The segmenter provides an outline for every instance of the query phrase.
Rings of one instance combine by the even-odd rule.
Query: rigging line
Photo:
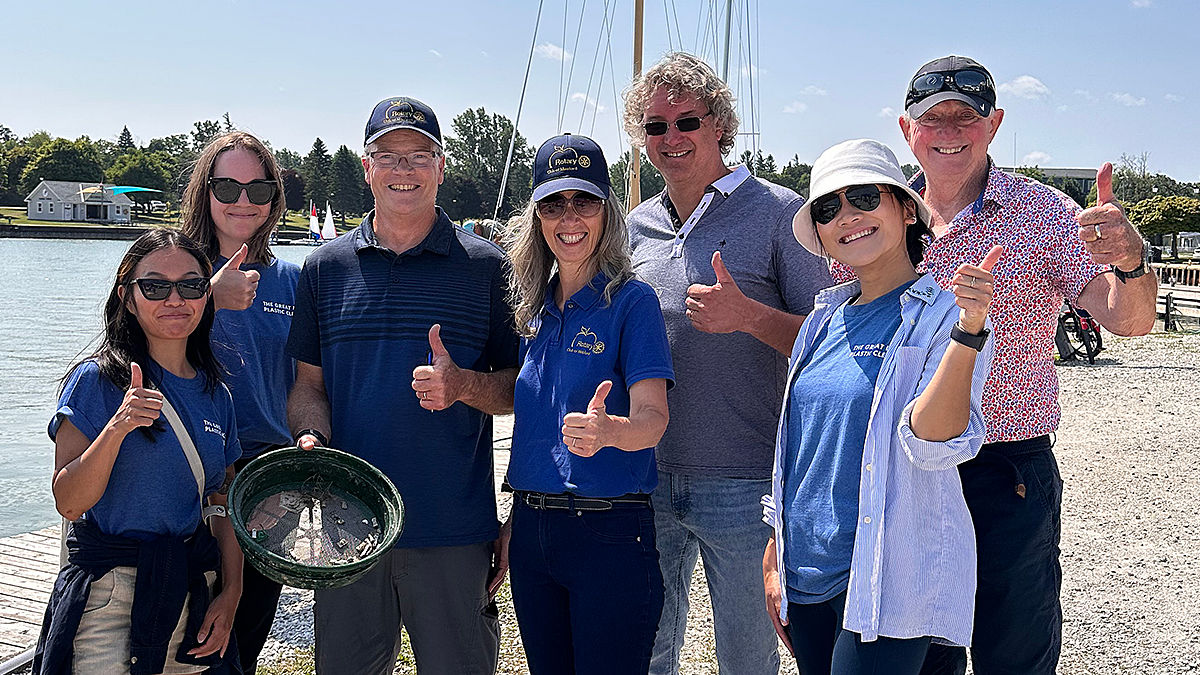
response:
[[[759,19],[759,0],[754,0],[754,36],[761,35]],[[755,61],[762,64],[761,55],[761,40],[754,40],[754,47]],[[755,108],[756,129],[761,130],[761,105]],[[759,94],[761,99],[761,80],[759,80]]]
[[[668,0],[663,0],[663,4],[666,30],[668,39],[668,44],[670,51],[675,51],[674,42],[672,38]]]
[[[562,41],[562,52],[560,60],[560,71],[558,101],[558,114],[557,118],[560,124],[563,117],[565,102],[563,93],[564,85],[564,78],[566,65],[567,27],[567,22],[569,11],[569,4],[570,0],[564,0],[563,28]]]
[[[501,185],[492,220],[497,220],[501,208],[506,187],[522,110],[528,83],[532,60],[536,46],[538,31],[543,8],[544,0],[539,0],[539,5],[526,70],[516,117],[513,123],[513,130],[503,172]]]
[[[674,15],[675,27],[675,31],[679,41],[679,51],[687,51],[683,42],[682,33],[679,24],[677,8],[675,0],[669,0],[672,14]]]
[[[605,50],[607,61],[603,56],[601,59],[601,70],[599,78],[600,84],[597,89],[597,95],[596,104],[593,109],[593,115],[589,131],[589,136],[594,135],[594,131],[599,108],[599,97],[602,90],[603,79],[606,67],[611,65],[611,43],[612,19],[606,13],[604,25],[602,27],[602,33],[607,31],[605,43]],[[614,1],[613,6],[614,15],[616,8],[616,4]]]
[[[610,0],[605,0],[604,13],[604,23],[602,23],[602,29],[597,34],[597,43],[593,53],[593,58],[589,74],[588,86],[585,91],[585,96],[590,96],[591,92],[591,87],[595,79],[595,67],[598,60],[602,60],[601,53],[601,47],[604,37],[604,33],[603,26],[607,24]],[[586,117],[586,98],[581,108],[580,120],[577,129],[582,131]],[[600,82],[597,86],[597,95],[595,99],[598,102],[602,88],[602,75]]]
[[[744,24],[746,33],[747,61],[749,68],[749,80],[750,116],[752,135],[752,146],[757,154],[760,150],[758,143],[758,129],[756,116],[757,112],[754,96],[755,81],[756,77],[752,50],[753,36],[750,26],[750,0],[745,0],[745,20]]]
[[[583,20],[586,12],[586,8],[587,0],[583,0],[579,17],[579,23],[573,48],[574,54],[578,54],[578,48]],[[569,92],[573,78],[573,71],[575,63],[574,57],[572,56],[570,69],[568,73],[566,91]],[[565,114],[568,101],[563,100],[563,112],[559,119],[559,132],[563,132],[563,118]],[[586,93],[583,105],[586,107]]]
[[[615,80],[615,65],[609,69],[616,116],[614,116],[617,128],[618,148],[618,158],[624,154],[626,146],[626,137],[623,126],[623,105],[618,102],[618,95]],[[629,174],[632,164],[632,153],[630,152],[630,162],[626,162],[626,172],[622,177],[623,185],[629,186]],[[609,37],[609,45],[607,49],[608,61],[611,65],[612,58],[611,51],[611,37],[612,21],[608,23]]]

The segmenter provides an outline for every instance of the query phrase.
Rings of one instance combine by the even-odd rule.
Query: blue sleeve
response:
[[[807,251],[796,239],[792,230],[792,219],[805,201],[799,197],[787,206],[775,225],[774,240],[774,256],[775,272],[786,311],[798,315],[807,315],[812,311],[816,294],[823,289],[833,285],[827,262],[822,258]]]
[[[88,360],[78,365],[70,374],[61,392],[55,413],[48,426],[48,436],[54,441],[63,421],[68,420],[90,440],[94,440],[109,421],[119,406],[123,393],[101,375],[98,365],[93,361]]]
[[[296,291],[296,299],[288,338],[285,349],[287,355],[299,361],[321,367],[320,330],[318,317],[316,288],[319,264],[306,261],[300,273]]]
[[[484,349],[488,366],[491,372],[517,367],[519,363],[519,351],[520,339],[513,327],[513,312],[508,302],[507,267],[508,263],[506,258],[496,269],[490,283],[489,335]]]
[[[242,450],[237,432],[236,412],[231,393],[225,384],[220,384],[214,394],[214,403],[216,407],[222,414],[225,429],[232,430],[226,433],[225,444],[225,463],[227,467],[232,465],[242,456]]]
[[[674,373],[664,320],[658,298],[650,287],[636,281],[628,282],[643,286],[641,296],[630,308],[624,319],[621,331],[619,358],[620,370],[624,377],[626,389],[642,379],[660,378],[667,379],[667,389],[674,387]]]

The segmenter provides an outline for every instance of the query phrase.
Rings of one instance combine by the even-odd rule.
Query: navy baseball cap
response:
[[[538,201],[552,194],[566,190],[583,191],[606,200],[610,193],[610,181],[607,163],[599,146],[592,139],[579,135],[565,134],[549,139],[541,145],[535,157],[533,169],[533,200]]]
[[[920,68],[910,82],[906,96],[905,107],[909,116],[914,119],[919,118],[939,103],[949,100],[956,100],[966,103],[982,116],[987,117],[996,107],[996,89],[992,76],[980,63],[966,57],[952,55],[931,61]]]
[[[430,107],[418,100],[407,97],[394,97],[385,99],[376,105],[366,126],[364,146],[368,145],[385,134],[396,129],[411,129],[426,136],[435,142],[438,148],[442,148],[442,137],[436,116]]]

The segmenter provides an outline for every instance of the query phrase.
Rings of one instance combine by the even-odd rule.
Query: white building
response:
[[[33,220],[102,223],[129,223],[131,219],[130,211],[133,201],[125,194],[112,195],[112,185],[92,183],[43,180],[26,199],[28,219]]]

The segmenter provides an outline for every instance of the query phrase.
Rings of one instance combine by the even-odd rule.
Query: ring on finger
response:
[[[1094,230],[1096,241],[1102,239],[1102,236],[1099,224],[1098,223],[1094,225]]]

